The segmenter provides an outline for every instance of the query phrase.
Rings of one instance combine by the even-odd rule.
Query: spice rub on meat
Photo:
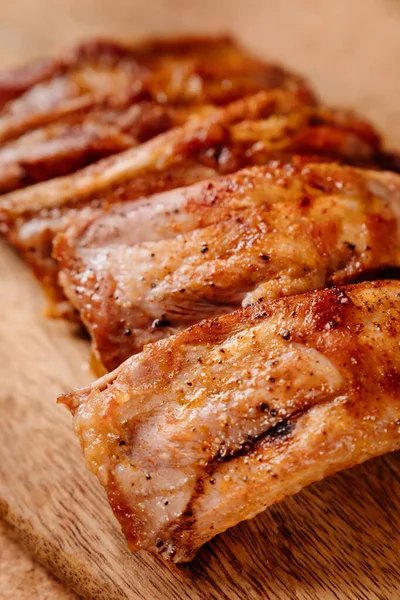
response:
[[[122,151],[184,122],[191,114],[201,112],[203,106],[222,105],[257,91],[278,88],[294,92],[309,102],[313,102],[313,96],[307,84],[300,77],[277,66],[254,58],[245,52],[233,39],[225,37],[199,37],[153,41],[131,46],[103,40],[85,42],[58,59],[43,62],[0,75],[0,103],[4,105],[0,113],[0,194],[72,172],[106,156]],[[20,96],[11,102],[12,95]]]
[[[383,281],[329,289],[250,307],[197,325],[170,338],[146,346],[142,353],[129,359],[116,370],[85,389],[60,397],[74,415],[74,425],[89,468],[99,479],[132,550],[147,550],[178,562],[191,560],[202,544],[242,520],[252,518],[272,504],[337,471],[354,466],[370,458],[400,448],[399,424],[400,420],[400,282]]]
[[[72,173],[100,159],[136,146],[173,127],[182,125],[190,116],[205,114],[212,111],[212,104],[198,107],[175,107],[171,105],[161,105],[153,101],[144,101],[135,103],[110,100],[87,110],[77,111],[70,115],[66,115],[63,119],[28,132],[0,147],[0,193],[2,194],[43,181]]]
[[[88,40],[57,58],[36,62],[21,68],[0,73],[0,142],[12,139],[32,129],[94,106],[108,99],[137,101],[154,100],[161,104],[173,103],[179,106],[210,103],[222,105],[256,92],[274,88],[303,91],[304,95],[313,96],[307,83],[299,76],[279,66],[255,58],[242,49],[234,39],[226,36],[187,37],[153,40],[131,45],[103,39]]]
[[[111,370],[146,344],[172,334],[206,318],[230,312],[242,306],[338,284],[343,284],[386,268],[400,266],[400,175],[323,163],[296,166],[274,163],[269,166],[248,168],[235,174],[154,196],[148,199],[115,207],[69,230],[58,238],[54,249],[62,270],[60,278],[67,296],[78,311],[92,338],[95,356],[106,370]]]
[[[291,160],[298,155],[319,160],[338,160],[342,162],[366,166],[373,164],[380,147],[379,138],[370,126],[350,113],[311,106],[295,93],[273,90],[240,100],[203,117],[195,117],[184,125],[162,134],[139,146],[103,160],[69,176],[38,184],[0,197],[0,227],[10,242],[20,251],[48,292],[55,305],[53,310],[64,314],[69,308],[57,282],[57,264],[51,257],[52,243],[55,235],[80,219],[83,209],[103,207],[107,208],[116,203],[129,201],[161,191],[186,185],[221,174],[235,171],[247,165],[264,164],[273,159]]]

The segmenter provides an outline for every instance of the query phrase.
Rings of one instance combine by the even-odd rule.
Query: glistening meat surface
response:
[[[348,283],[361,276],[387,268],[400,266],[400,176],[393,174],[322,163],[299,166],[273,164],[269,166],[246,169],[234,174],[113,208],[108,212],[90,216],[87,222],[71,228],[57,239],[55,250],[61,269],[60,278],[67,296],[78,311],[92,338],[95,355],[106,370],[111,370],[132,354],[141,350],[144,344],[157,340],[206,318],[230,312],[242,306],[321,288],[328,285]]]
[[[314,107],[304,103],[303,97],[279,90],[256,95],[234,103],[207,116],[195,118],[180,128],[173,129],[139,146],[103,160],[70,176],[31,186],[0,198],[0,225],[9,240],[22,254],[56,302],[64,300],[57,283],[57,266],[51,258],[51,249],[54,236],[79,218],[84,207],[107,207],[115,203],[128,201],[157,192],[190,184],[217,174],[233,172],[246,165],[263,164],[276,157],[290,162],[294,155],[316,156],[320,160],[338,159],[343,162],[367,166],[373,164],[380,149],[379,138],[370,126],[350,113]],[[64,310],[58,306],[59,313]]]
[[[75,113],[100,104],[109,98],[132,101],[153,100],[162,104],[171,103],[182,105],[205,104],[225,104],[249,94],[253,94],[261,90],[276,88],[291,90],[303,90],[305,94],[312,96],[309,88],[302,78],[274,64],[256,59],[243,50],[232,38],[221,36],[189,37],[151,40],[134,45],[123,44],[110,40],[95,39],[86,41],[57,58],[33,63],[22,68],[0,73],[0,142],[4,142],[45,124],[61,120]]]
[[[303,80],[279,67],[250,57],[232,39],[221,37],[209,38],[193,38],[147,42],[132,48],[114,42],[98,41],[86,42],[59,59],[42,63],[42,68],[36,71],[37,82],[32,78],[35,69],[25,68],[27,90],[15,89],[15,95],[22,94],[20,98],[7,104],[0,113],[0,191],[2,193],[73,172],[103,157],[119,152],[143,142],[161,132],[183,123],[190,114],[200,112],[204,105],[223,104],[260,90],[280,88],[296,92],[308,102],[313,102],[313,95]],[[13,73],[0,74],[0,99],[6,87],[6,81],[13,83]],[[23,71],[14,71],[14,80],[22,81]]]
[[[144,142],[158,134],[174,127],[181,125],[192,115],[212,112],[212,106],[208,105],[197,107],[176,107],[159,104],[153,101],[145,101],[136,103],[111,101],[66,116],[63,119],[28,132],[16,139],[2,145],[0,149],[0,193],[5,193],[43,181],[72,173],[106,156],[115,154]]]
[[[60,398],[74,414],[74,423],[89,469],[98,476],[132,550],[148,550],[178,562],[192,559],[199,547],[217,534],[320,479],[378,455],[400,448],[400,282],[383,281],[330,289],[275,301],[265,305],[253,306],[213,320],[203,322],[171,338],[147,346],[142,353],[123,363],[117,370],[84,389]]]

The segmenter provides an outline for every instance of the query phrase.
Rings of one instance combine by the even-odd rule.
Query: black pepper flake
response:
[[[170,501],[166,500],[165,499],[164,506],[166,506],[170,503],[168,502]]]
[[[271,383],[275,383],[276,380],[275,377],[270,376],[269,379],[269,380]]]
[[[151,475],[148,473],[147,472],[145,476],[147,480],[150,480],[151,479]]]
[[[126,336],[130,336],[132,333],[133,332],[129,329],[125,329],[124,334]]]
[[[268,255],[261,253],[259,255],[260,259],[266,262],[270,260],[270,257]]]
[[[126,441],[122,440],[119,442],[119,446],[123,446],[126,445]]]
[[[215,478],[213,477],[211,477],[209,481],[211,482],[209,483],[213,485],[215,482]]]
[[[344,243],[347,248],[351,251],[354,251],[356,247],[355,244],[351,243],[352,242],[345,241]]]
[[[281,337],[286,341],[290,340],[291,336],[290,331],[286,329],[285,329],[280,332]]]
[[[157,540],[156,545],[157,548],[161,548],[164,544],[165,543],[161,540]]]
[[[171,323],[168,319],[162,318],[158,319],[155,319],[152,324],[152,327],[155,328],[167,327],[171,325]]]
[[[192,386],[194,384],[191,382],[186,382],[188,386]]]
[[[201,249],[201,253],[206,253],[208,250],[208,246],[207,244],[203,244],[202,248]]]
[[[269,405],[267,403],[263,402],[262,401],[259,405],[259,409],[263,412],[268,411],[269,409]]]
[[[184,293],[186,290],[187,289],[183,288],[179,290],[181,292],[179,293]]]

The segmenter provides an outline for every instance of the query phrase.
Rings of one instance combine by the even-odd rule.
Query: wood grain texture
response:
[[[3,451],[0,466],[0,512],[32,552],[78,592],[89,598],[108,599],[222,599],[237,600],[267,598],[272,600],[313,599],[330,600],[335,598],[381,600],[396,598],[400,573],[398,561],[400,499],[400,456],[391,455],[339,475],[317,485],[224,534],[202,549],[194,563],[183,567],[167,566],[156,557],[129,553],[101,490],[94,478],[86,471],[65,410],[53,403],[57,393],[89,379],[86,364],[88,350],[86,342],[73,337],[69,325],[40,318],[41,294],[29,273],[10,250],[2,246],[0,255],[1,299],[3,309],[0,318],[0,377],[1,381],[0,428]]]
[[[0,600],[36,600],[39,596],[40,600],[76,600],[76,595],[72,590],[68,590],[64,584],[56,579],[49,571],[40,566],[34,558],[28,555],[24,548],[18,541],[11,538],[9,530],[4,521],[0,521]]]
[[[54,403],[59,393],[89,382],[91,376],[87,369],[88,345],[65,323],[46,320],[41,314],[44,302],[40,290],[18,258],[6,246],[0,246],[0,262],[0,513],[31,551],[80,594],[95,599],[143,599],[316,600],[395,600],[400,597],[400,565],[399,561],[400,525],[400,455],[384,457],[315,485],[296,496],[224,534],[200,551],[198,558],[186,567],[167,566],[154,556],[130,555],[98,483],[85,469],[67,411]],[[154,1],[151,5],[135,0],[18,0],[0,3],[0,64],[6,65],[47,53],[86,35],[101,33],[130,37],[152,33],[207,29],[218,31],[229,27],[241,33],[242,39],[261,54],[282,60],[310,76],[325,99],[343,105],[351,103],[382,125],[392,143],[400,142],[399,74],[400,44],[400,4],[394,0],[304,0],[284,3],[255,0]]]

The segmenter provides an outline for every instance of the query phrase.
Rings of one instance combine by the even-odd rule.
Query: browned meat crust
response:
[[[367,166],[373,164],[380,147],[379,137],[369,125],[350,113],[309,106],[301,94],[275,90],[244,99],[221,109],[215,109],[211,115],[194,118],[180,128],[176,128],[137,147],[101,161],[68,177],[40,184],[3,196],[0,200],[0,219],[2,230],[32,266],[37,276],[48,290],[55,303],[64,300],[57,283],[57,267],[50,257],[53,237],[69,224],[74,223],[84,207],[100,207],[135,199],[139,197],[193,183],[220,173],[229,173],[249,164],[263,164],[274,158],[290,161],[294,155],[304,155],[322,160],[338,159],[348,163]],[[57,311],[62,312],[65,306],[61,304]]]
[[[308,86],[300,77],[276,65],[259,60],[249,55],[230,37],[195,37],[149,41],[133,46],[105,40],[95,40],[83,43],[58,59],[38,62],[24,68],[0,74],[0,124],[0,142],[17,137],[27,131],[97,105],[110,97],[132,103],[145,100],[182,105],[205,104],[224,104],[264,89],[279,88],[290,90],[303,90],[304,94],[311,96]]]
[[[138,145],[175,126],[182,125],[191,115],[212,112],[212,106],[185,108],[175,108],[170,105],[162,105],[155,102],[145,101],[138,103],[108,101],[85,110],[75,112],[56,122],[28,132],[16,139],[0,147],[0,194],[56,177],[67,175],[100,159]]]
[[[191,560],[201,545],[219,533],[318,480],[380,454],[400,448],[400,352],[400,281],[361,284],[302,295],[248,308],[214,320],[205,321],[173,337],[147,346],[142,353],[123,363],[119,369],[85,389],[60,398],[74,414],[74,423],[89,469],[98,476],[132,550],[150,550],[176,562]]]
[[[313,97],[307,86],[299,77],[276,66],[254,59],[244,52],[232,39],[216,37],[157,41],[130,47],[112,42],[94,42],[83,44],[58,60],[40,62],[22,70],[0,75],[0,97],[6,98],[14,93],[23,97],[6,105],[0,113],[0,141],[4,142],[0,154],[0,193],[73,172],[103,157],[136,145],[174,126],[182,124],[190,114],[201,112],[204,104],[225,104],[234,99],[260,90],[278,87],[295,91],[307,101],[313,103]],[[22,84],[26,77],[26,90]]]
[[[57,239],[54,251],[60,262],[61,278],[66,295],[77,310],[91,335],[96,356],[107,370],[113,369],[132,354],[141,350],[144,344],[157,340],[208,317],[232,311],[241,306],[336,284],[348,283],[363,275],[393,266],[400,267],[400,177],[394,174],[343,167],[333,164],[308,164],[304,168],[274,165],[267,167],[254,167],[229,176],[121,206],[68,231]]]

